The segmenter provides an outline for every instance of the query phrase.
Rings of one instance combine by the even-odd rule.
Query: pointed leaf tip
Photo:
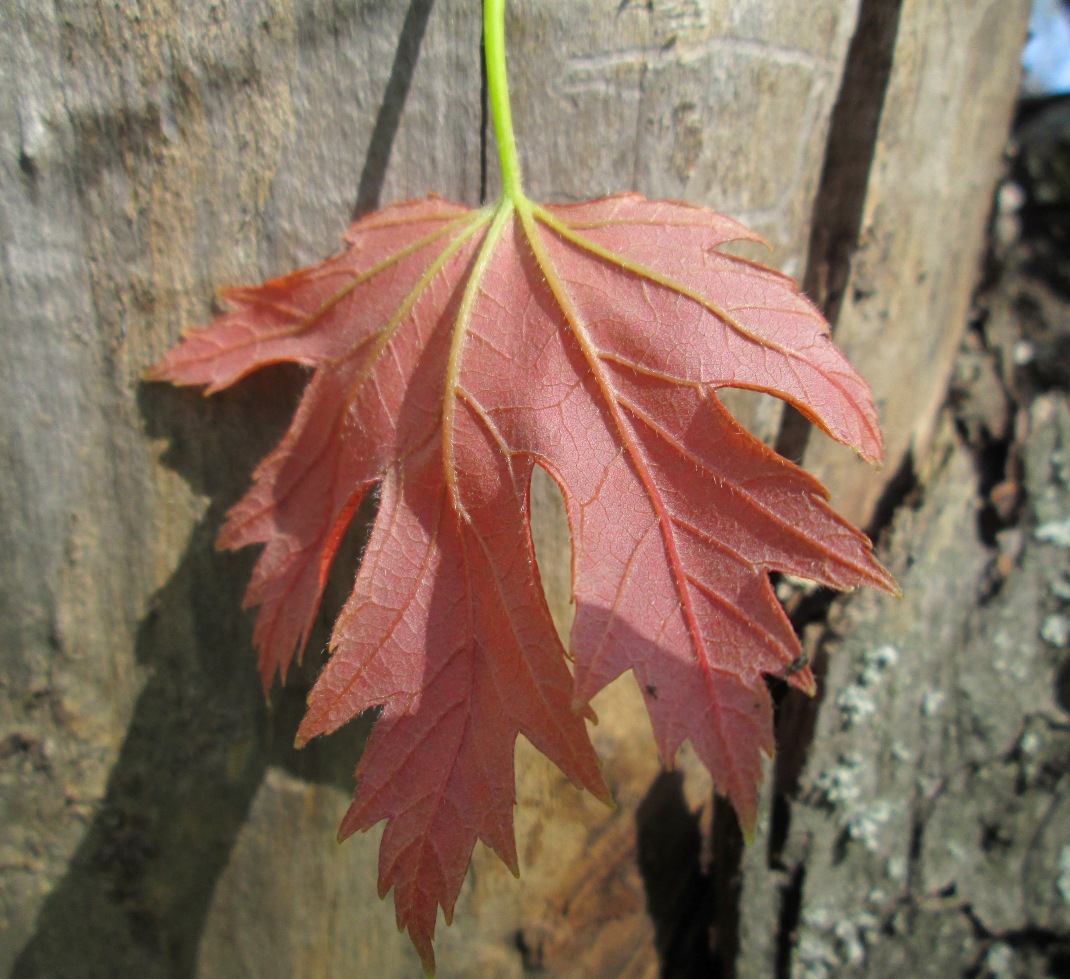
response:
[[[747,846],[753,846],[757,837],[757,820],[754,818],[745,823],[741,821],[740,825],[744,841]]]

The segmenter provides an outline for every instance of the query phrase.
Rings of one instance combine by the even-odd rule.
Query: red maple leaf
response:
[[[352,225],[347,250],[326,262],[256,287],[226,292],[231,311],[206,328],[192,332],[153,369],[152,377],[219,390],[265,364],[295,360],[314,371],[289,432],[256,471],[253,488],[231,512],[218,542],[226,548],[265,543],[246,598],[259,608],[255,636],[265,688],[303,650],[339,540],[362,499],[377,485],[381,496],[372,538],[331,642],[331,658],[313,690],[298,740],[328,733],[374,705],[384,708],[357,769],[358,787],[339,836],[386,821],[380,857],[380,892],[394,888],[397,914],[429,968],[438,906],[448,922],[477,838],[518,871],[512,825],[514,742],[521,733],[582,787],[607,795],[582,716],[591,697],[627,669],[639,680],[666,765],[688,738],[748,829],[754,825],[762,755],[773,753],[771,705],[763,674],[779,674],[801,690],[813,690],[810,670],[791,671],[800,645],[770,586],[768,572],[781,570],[840,590],[862,585],[895,590],[864,536],[830,510],[821,484],[743,431],[713,393],[725,385],[767,392],[786,400],[865,459],[880,460],[881,440],[868,388],[831,343],[824,320],[788,277],[718,249],[728,241],[759,239],[732,220],[705,209],[629,195],[571,206],[539,207],[521,198],[476,212],[436,198],[389,207]],[[529,486],[534,465],[543,467],[563,490],[573,540],[576,613],[568,654],[558,639],[540,585],[529,527]]]

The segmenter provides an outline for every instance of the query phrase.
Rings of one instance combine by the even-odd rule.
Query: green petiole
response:
[[[484,0],[484,44],[489,98],[501,171],[503,197],[509,199],[516,207],[523,209],[527,202],[522,187],[509,96],[505,48],[504,13],[506,0]]]

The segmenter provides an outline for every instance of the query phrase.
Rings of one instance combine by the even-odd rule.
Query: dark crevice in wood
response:
[[[963,971],[964,979],[977,979],[991,974],[985,962],[993,946],[997,944],[1008,946],[1018,953],[1032,953],[1033,966],[1041,966],[1044,976],[1061,977],[1070,975],[1070,932],[1053,928],[1032,925],[995,933],[982,921],[971,905],[966,904],[961,909],[977,939],[983,943],[981,953],[977,960]]]
[[[662,772],[650,787],[636,813],[638,862],[646,895],[648,912],[654,924],[656,946],[662,979],[706,979],[731,975],[720,970],[711,949],[710,922],[718,920],[718,910],[714,905],[715,882],[701,867],[702,843],[699,815],[691,812],[683,792],[683,776],[678,772]],[[714,879],[722,872],[715,858]]]
[[[777,870],[785,869],[783,859],[783,851],[787,841],[791,825],[791,806],[790,801],[783,793],[774,791],[770,806],[770,826],[767,843],[766,856],[766,867]]]
[[[790,979],[791,973],[792,954],[795,943],[795,934],[800,918],[803,901],[803,891],[805,880],[805,866],[797,866],[793,872],[788,882],[781,890],[776,939],[775,979]]]
[[[855,34],[850,45],[841,85],[831,122],[827,150],[813,213],[804,290],[820,304],[831,323],[837,322],[853,256],[861,237],[863,212],[887,89],[890,80],[902,0],[862,0]]]
[[[354,210],[354,219],[378,209],[393,146],[407,99],[423,39],[435,0],[411,0],[400,33],[393,63],[361,173]]]
[[[790,405],[785,405],[779,430],[774,445],[775,451],[785,458],[801,466],[805,449],[809,439],[811,424],[797,409]]]
[[[712,860],[713,891],[714,897],[710,944],[715,968],[711,975],[721,979],[736,979],[740,942],[742,888],[741,868],[744,846],[744,842],[736,814],[731,805],[724,797],[716,796],[714,802]]]
[[[952,379],[948,400],[957,433],[973,460],[977,478],[978,509],[977,514],[977,537],[987,548],[999,549],[999,534],[1018,523],[1025,500],[1016,430],[1013,421],[1023,407],[1031,402],[1035,394],[1022,371],[1003,367],[1004,353],[998,345],[993,346],[987,334],[990,298],[1000,287],[999,275],[984,285],[973,296],[974,319],[959,351],[959,366]],[[986,587],[981,603],[985,604],[997,595],[1002,581],[998,575]],[[986,262],[991,266],[996,265],[990,249]]]
[[[778,704],[775,726],[778,749],[773,766],[773,808],[766,857],[768,867],[781,869],[784,865],[784,848],[788,839],[791,821],[791,800],[795,797],[812,741],[818,713],[825,689],[825,678],[828,666],[828,657],[824,643],[828,631],[820,629],[807,644],[806,652],[817,683],[817,692],[814,697],[809,697],[795,689],[787,689]]]
[[[909,449],[904,455],[895,473],[886,484],[874,508],[873,515],[865,530],[870,539],[876,541],[882,532],[889,528],[896,513],[903,505],[915,508],[921,506],[923,491],[914,464],[913,452]]]
[[[489,102],[489,85],[486,65],[485,48],[485,32],[480,30],[480,67],[481,71],[480,96],[480,163],[479,202],[481,206],[486,204],[488,189],[488,156],[490,123]]]
[[[825,158],[812,216],[807,268],[803,280],[803,289],[822,309],[834,330],[854,255],[862,234],[862,219],[870,173],[876,149],[880,121],[890,78],[902,0],[862,0],[855,33],[850,45],[830,128]],[[775,449],[789,459],[801,459],[812,425],[794,409],[786,409]]]

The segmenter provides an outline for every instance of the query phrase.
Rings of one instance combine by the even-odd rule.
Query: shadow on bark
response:
[[[411,0],[403,25],[381,105],[376,120],[359,183],[353,215],[356,219],[380,207],[382,190],[392,149],[398,130],[427,24],[435,0]]]
[[[292,670],[286,688],[275,688],[269,707],[260,688],[251,643],[252,616],[240,608],[255,553],[221,554],[213,544],[226,509],[239,498],[253,466],[281,435],[305,379],[301,370],[276,368],[247,381],[238,390],[208,399],[154,385],[143,385],[138,398],[149,436],[169,438],[170,446],[164,460],[213,502],[192,536],[180,566],[156,596],[136,635],[136,657],[148,674],[101,805],[67,871],[42,908],[36,932],[16,962],[12,977],[183,977],[195,974],[198,944],[215,886],[269,764],[283,767],[300,778],[352,790],[352,769],[370,724],[360,724],[296,753],[291,742],[327,636],[326,617],[336,611],[348,585],[335,580],[302,669]],[[351,534],[347,565],[354,570],[359,534]]]

